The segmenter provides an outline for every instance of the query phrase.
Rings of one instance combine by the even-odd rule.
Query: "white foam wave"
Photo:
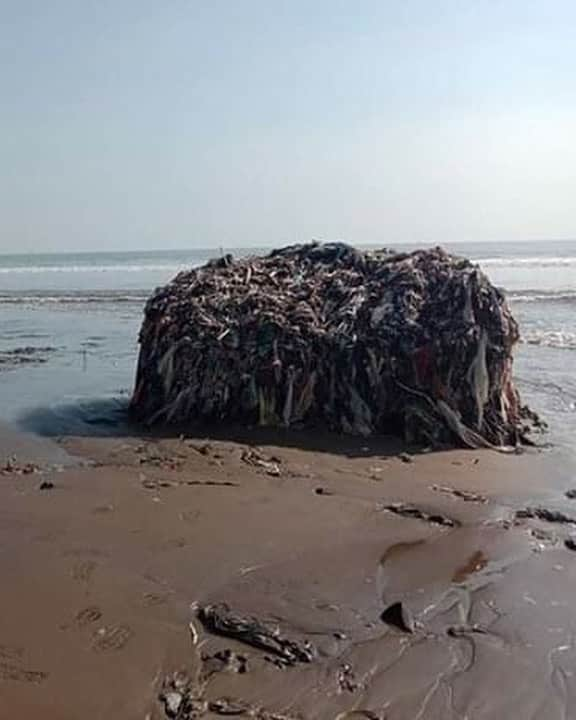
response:
[[[521,268],[540,267],[563,267],[576,266],[576,256],[540,256],[528,257],[514,256],[512,257],[496,257],[480,258],[476,261],[483,267],[517,267]]]
[[[185,262],[181,261],[169,263],[140,263],[80,264],[68,264],[8,265],[0,266],[0,274],[23,273],[87,273],[124,272],[135,273],[149,271],[156,271],[161,272],[181,270],[199,264],[191,261]],[[539,267],[576,266],[576,256],[521,256],[495,257],[477,258],[473,260],[483,267]]]
[[[89,293],[67,294],[22,294],[0,295],[0,304],[11,305],[54,305],[77,304],[126,303],[143,303],[150,293],[146,292],[121,293],[113,292],[111,293]]]
[[[189,268],[191,264],[126,264],[104,265],[90,265],[47,265],[25,266],[0,266],[0,274],[10,274],[14,273],[23,274],[54,273],[102,273],[115,272],[119,273],[160,272],[177,272],[183,269]]]
[[[531,331],[524,334],[521,341],[526,344],[540,346],[570,350],[576,350],[576,333],[561,331]]]
[[[551,291],[533,291],[528,290],[524,291],[513,291],[507,293],[509,299],[513,302],[568,302],[576,300],[576,290]]]

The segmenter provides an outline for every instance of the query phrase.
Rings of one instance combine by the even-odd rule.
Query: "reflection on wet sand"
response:
[[[485,568],[488,563],[487,558],[481,550],[476,550],[469,558],[464,565],[463,565],[456,570],[452,578],[452,582],[459,584],[464,582],[471,575],[480,571]]]

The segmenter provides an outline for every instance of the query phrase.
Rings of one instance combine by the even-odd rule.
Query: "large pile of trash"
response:
[[[233,258],[230,254],[178,275],[148,300],[140,336],[141,349],[131,409],[138,419],[149,424],[232,423],[298,427],[321,427],[359,435],[401,433],[408,442],[476,447],[516,444],[525,440],[534,416],[522,406],[512,380],[512,348],[519,338],[518,328],[503,295],[473,263],[436,248],[400,254],[386,250],[365,252],[341,243],[312,243],[278,249],[263,257]]]

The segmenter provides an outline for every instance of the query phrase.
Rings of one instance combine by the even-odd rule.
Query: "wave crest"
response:
[[[530,345],[541,346],[566,350],[576,350],[576,333],[564,331],[529,331],[523,335],[521,342]]]
[[[507,291],[507,296],[511,302],[525,303],[542,302],[572,302],[576,301],[576,290],[567,290],[527,290]]]
[[[155,272],[177,272],[183,269],[189,268],[193,264],[183,263],[172,263],[170,264],[128,264],[92,265],[88,264],[84,265],[27,265],[0,266],[0,274],[29,274],[52,273],[102,273],[115,272],[124,273]]]
[[[136,291],[120,291],[64,292],[60,293],[56,292],[48,293],[43,292],[35,293],[6,293],[0,294],[0,305],[32,305],[39,306],[43,305],[94,304],[128,304],[132,303],[143,304],[151,292],[147,290]]]
[[[476,260],[483,268],[492,267],[526,268],[535,267],[565,267],[576,266],[576,256],[537,256],[529,257],[513,256],[511,257],[497,257],[479,258]]]

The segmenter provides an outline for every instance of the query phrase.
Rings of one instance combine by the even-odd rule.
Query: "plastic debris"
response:
[[[164,701],[166,713],[169,717],[177,717],[183,702],[183,697],[181,693],[175,692],[169,692],[164,695]]]
[[[140,335],[140,356],[131,407],[134,416],[147,424],[228,423],[293,427],[319,427],[366,436],[376,434],[402,434],[407,442],[435,446],[497,447],[529,442],[528,434],[540,421],[528,408],[522,406],[512,378],[512,350],[520,334],[503,295],[473,263],[436,248],[401,254],[384,250],[363,252],[341,243],[309,244],[278,249],[266,256],[234,259],[229,255],[180,274],[149,298]]]
[[[531,507],[520,510],[517,510],[515,514],[517,519],[537,519],[551,523],[568,524],[576,524],[576,518],[569,516],[562,512],[557,510],[552,510],[542,507]]]
[[[4,464],[0,465],[0,475],[28,475],[38,473],[41,471],[40,466],[35,463],[29,462],[21,463],[17,461],[16,457],[10,457]]]
[[[308,642],[284,637],[276,624],[271,626],[254,617],[241,614],[233,611],[226,605],[222,604],[202,606],[198,611],[198,618],[206,629],[213,634],[234,639],[261,650],[271,653],[282,661],[283,665],[290,666],[295,664],[312,662],[315,657],[315,651]]]
[[[390,512],[401,517],[421,520],[431,524],[449,527],[460,527],[459,521],[435,512],[429,512],[408,503],[398,502],[381,506],[383,510]]]

